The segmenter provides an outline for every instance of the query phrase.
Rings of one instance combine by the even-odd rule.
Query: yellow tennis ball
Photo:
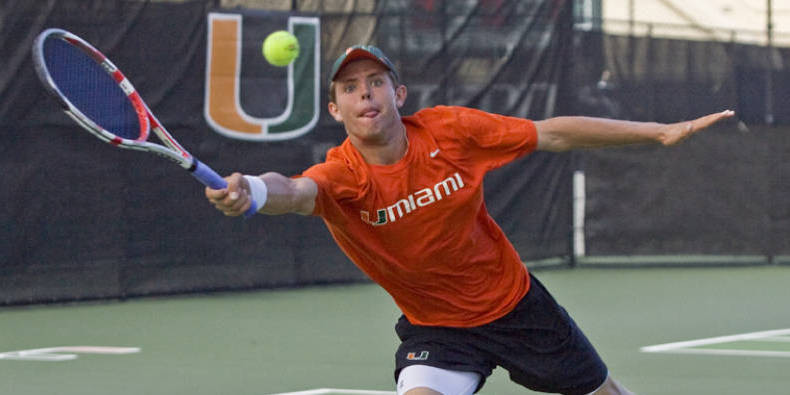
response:
[[[288,31],[280,30],[272,33],[267,36],[263,43],[262,48],[263,55],[268,62],[274,66],[283,67],[291,63],[299,54],[300,47],[297,38]]]

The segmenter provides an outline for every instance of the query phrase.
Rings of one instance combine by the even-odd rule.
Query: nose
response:
[[[371,98],[371,87],[366,84],[364,84],[361,92],[362,98],[362,99],[367,100]]]

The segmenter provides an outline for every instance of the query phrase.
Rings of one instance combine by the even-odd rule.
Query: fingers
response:
[[[726,110],[721,112],[711,114],[689,121],[667,125],[668,130],[662,134],[661,143],[667,146],[674,145],[687,139],[692,135],[709,127],[723,120],[733,117],[735,112],[731,110]]]
[[[240,173],[234,173],[225,179],[229,185],[224,189],[218,190],[211,189],[207,187],[205,190],[205,195],[209,201],[214,205],[216,209],[222,212],[227,216],[237,216],[242,214],[248,209],[251,202],[249,191],[249,187],[246,181]]]
[[[224,198],[227,194],[228,193],[227,189],[222,189],[218,190],[212,189],[208,187],[205,187],[205,194],[206,198],[213,202],[215,200],[220,200]]]
[[[716,123],[734,116],[735,112],[731,110],[726,110],[721,112],[707,115],[699,118],[691,122],[693,125],[693,131],[701,130],[706,128]]]

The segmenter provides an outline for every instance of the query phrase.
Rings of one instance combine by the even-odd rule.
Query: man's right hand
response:
[[[224,179],[229,183],[226,189],[215,190],[207,187],[205,189],[205,195],[214,206],[218,210],[222,212],[227,216],[239,216],[246,212],[251,203],[249,184],[242,174],[238,173],[234,173]]]

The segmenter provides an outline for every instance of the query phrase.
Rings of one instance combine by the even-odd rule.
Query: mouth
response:
[[[380,112],[380,111],[374,108],[367,108],[365,109],[359,113],[359,117],[364,118],[375,118]]]

